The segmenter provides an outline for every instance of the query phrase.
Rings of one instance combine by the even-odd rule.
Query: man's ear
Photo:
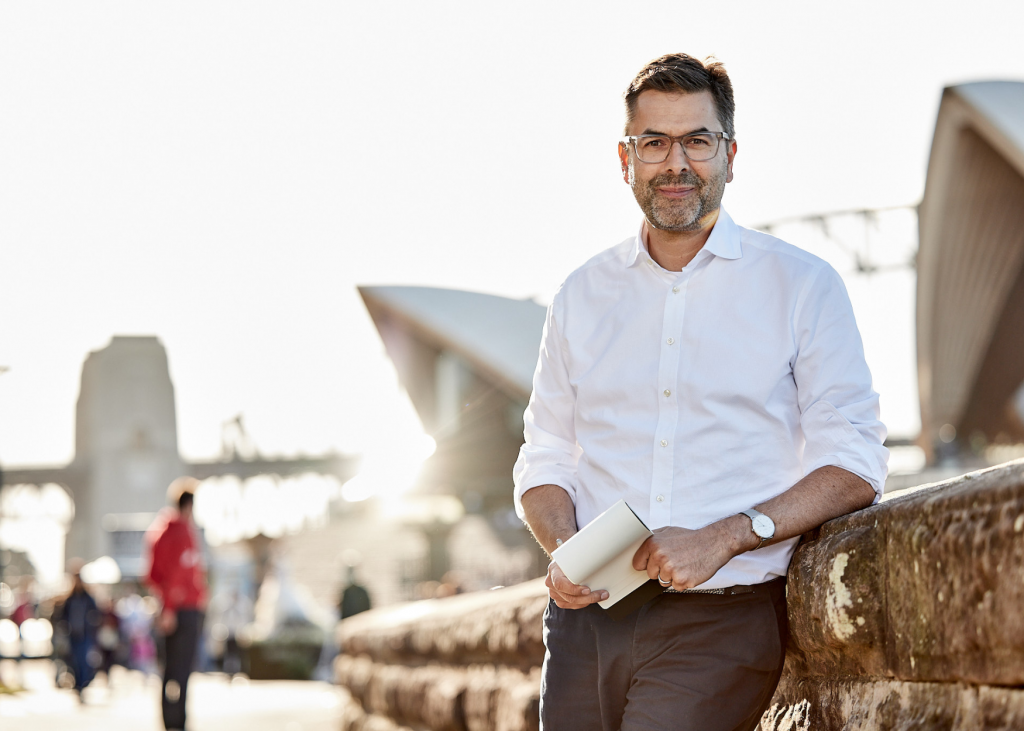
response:
[[[727,183],[732,182],[734,177],[733,166],[734,161],[737,150],[737,144],[735,140],[730,140],[727,149]]]
[[[618,147],[618,153],[623,179],[627,184],[631,183],[630,179],[629,156],[628,145],[624,142],[619,142]]]

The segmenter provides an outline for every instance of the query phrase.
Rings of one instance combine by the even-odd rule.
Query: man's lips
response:
[[[695,191],[695,187],[680,186],[660,186],[656,189],[667,198],[680,199],[688,196]]]

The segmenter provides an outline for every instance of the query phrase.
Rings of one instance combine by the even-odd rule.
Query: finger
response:
[[[564,595],[571,596],[585,596],[591,593],[590,588],[584,585],[576,585],[563,575],[554,577],[554,586],[555,590]]]
[[[661,577],[667,581],[671,581],[671,569],[666,565],[660,564],[655,560],[651,559],[648,563],[646,569],[649,578],[657,580]]]
[[[647,567],[650,554],[652,550],[651,543],[653,536],[647,539],[640,547],[634,555],[632,564],[634,569],[638,571],[643,571]]]
[[[561,600],[569,606],[562,608],[576,608],[607,599],[609,595],[607,591],[593,591],[585,585],[577,585],[568,579],[557,564],[553,562],[549,566],[548,576],[545,583],[549,588],[549,594],[553,599],[557,593]],[[556,599],[556,604],[560,605]]]
[[[565,595],[586,595],[590,593],[590,588],[583,585],[578,585],[569,580],[557,564],[552,563],[549,568],[549,577],[552,582],[552,588]]]
[[[597,591],[584,595],[561,595],[555,592],[551,594],[557,606],[567,609],[578,609],[586,607],[593,603],[602,601],[608,598],[608,591]]]

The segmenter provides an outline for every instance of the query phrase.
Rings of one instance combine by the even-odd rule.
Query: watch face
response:
[[[760,515],[753,519],[752,524],[753,529],[756,535],[761,538],[769,538],[774,535],[775,527],[773,521],[765,515]]]

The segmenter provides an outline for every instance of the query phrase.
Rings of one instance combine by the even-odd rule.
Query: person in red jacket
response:
[[[200,546],[192,518],[194,496],[197,480],[183,477],[173,483],[169,492],[177,495],[178,513],[159,517],[148,531],[147,542],[150,546],[150,566],[147,579],[150,586],[162,602],[162,609],[156,627],[165,639],[165,664],[163,676],[162,706],[164,726],[168,731],[184,729],[188,678],[196,658],[206,602],[206,580]]]

